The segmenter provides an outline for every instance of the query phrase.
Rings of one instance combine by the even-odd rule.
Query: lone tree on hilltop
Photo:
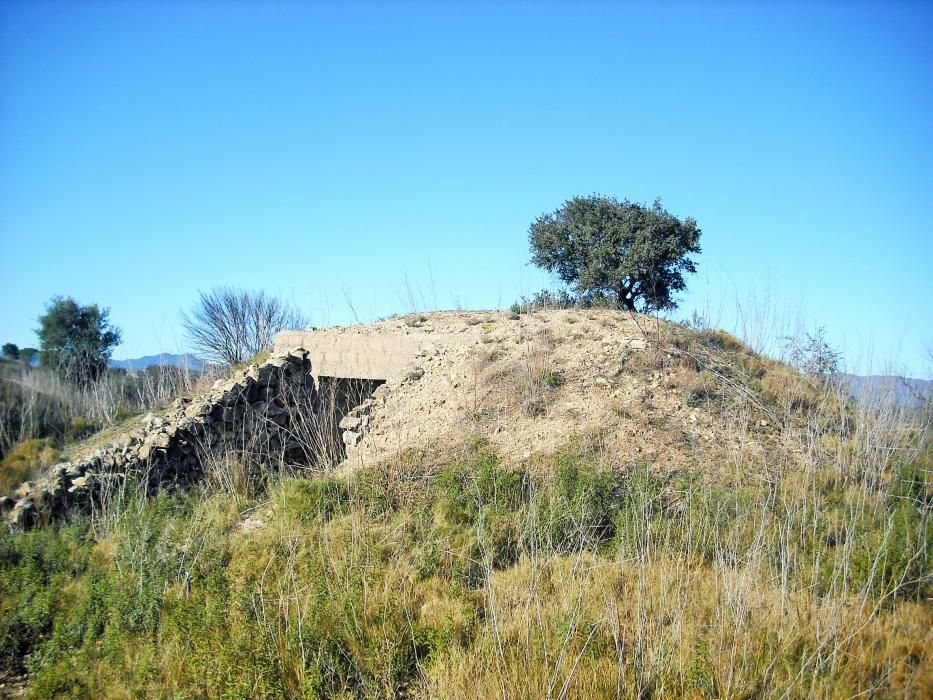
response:
[[[3,344],[2,349],[2,353],[3,357],[10,359],[19,359],[20,353],[20,349],[16,344],[7,342]]]
[[[702,252],[699,243],[701,231],[692,217],[681,220],[666,211],[658,199],[650,206],[599,195],[575,197],[554,212],[541,215],[530,225],[529,238],[534,264],[556,274],[580,296],[607,298],[623,309],[642,312],[676,308],[675,294],[686,289],[683,272],[694,273],[697,267],[689,255]]]
[[[121,330],[109,323],[109,309],[95,305],[81,306],[73,299],[58,296],[50,301],[45,314],[39,318],[40,328],[36,331],[40,342],[39,355],[41,364],[56,369],[79,381],[89,381],[98,378],[107,367],[112,351],[121,341]]]
[[[269,296],[262,291],[252,292],[230,287],[217,287],[208,292],[199,292],[199,300],[189,313],[182,312],[182,324],[191,343],[199,356],[209,361],[222,364],[233,365],[241,363],[263,351],[271,349],[276,333],[282,330],[300,329],[306,325],[306,318],[295,306],[278,298]]]

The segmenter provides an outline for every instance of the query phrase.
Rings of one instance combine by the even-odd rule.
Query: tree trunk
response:
[[[625,310],[635,312],[635,296],[630,286],[622,286],[616,290],[617,302],[620,307]]]

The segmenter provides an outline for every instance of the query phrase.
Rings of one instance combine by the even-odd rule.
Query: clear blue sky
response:
[[[55,293],[106,305],[125,336],[117,358],[184,348],[178,320],[200,290],[222,283],[262,289],[296,300],[319,325],[353,321],[348,298],[361,320],[411,310],[409,287],[418,306],[497,308],[550,282],[527,264],[527,227],[535,216],[574,195],[598,192],[645,202],[660,196],[670,211],[697,219],[704,232],[700,270],[681,309],[710,308],[725,327],[737,324],[736,299],[769,295],[774,308],[802,310],[810,324],[824,324],[853,362],[871,347],[876,369],[891,357],[908,373],[930,377],[933,342],[933,7],[930,3],[812,4],[431,3],[415,4],[8,2],[0,2],[0,340],[33,346],[36,319]]]

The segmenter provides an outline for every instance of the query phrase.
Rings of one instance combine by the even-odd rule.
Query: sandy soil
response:
[[[444,460],[475,438],[486,440],[507,463],[534,461],[537,456],[557,452],[574,443],[598,449],[621,468],[641,457],[658,466],[675,468],[722,458],[736,446],[765,460],[765,451],[749,433],[749,427],[760,428],[754,415],[731,428],[722,415],[712,416],[707,408],[688,408],[683,396],[693,374],[651,343],[657,327],[652,319],[607,310],[554,310],[522,315],[516,319],[506,312],[447,312],[404,317],[346,330],[368,334],[408,329],[437,334],[449,340],[404,379],[389,382],[378,395],[360,444],[348,450],[343,470],[397,461],[414,452],[422,459]]]

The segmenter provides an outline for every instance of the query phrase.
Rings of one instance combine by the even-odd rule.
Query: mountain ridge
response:
[[[176,354],[170,353],[161,353],[152,355],[116,360],[110,360],[109,367],[116,369],[143,370],[153,366],[170,366],[198,372],[202,371],[206,364],[203,360],[189,353]]]

